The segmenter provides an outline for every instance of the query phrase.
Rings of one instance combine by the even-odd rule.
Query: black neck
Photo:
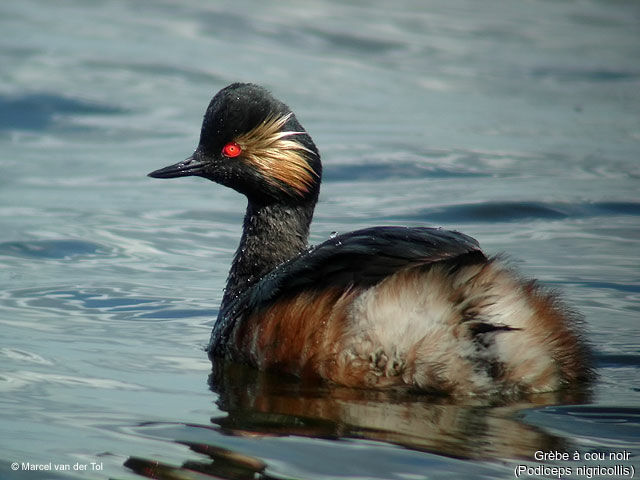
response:
[[[249,202],[243,223],[243,233],[230,270],[226,288],[221,307],[221,312],[225,308],[229,301],[254,282],[269,272],[278,265],[300,253],[307,248],[309,229],[313,214],[314,202],[297,205],[271,204],[265,205],[257,205]]]

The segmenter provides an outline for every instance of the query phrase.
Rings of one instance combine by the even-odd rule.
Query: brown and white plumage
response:
[[[310,249],[307,245],[309,227],[318,195],[322,168],[316,146],[288,107],[254,84],[233,84],[220,91],[212,100],[205,115],[199,146],[189,159],[149,174],[159,178],[199,175],[235,189],[249,198],[243,233],[232,267],[209,347],[211,359],[228,359],[307,378],[320,379],[348,386],[372,388],[409,388],[455,395],[474,394],[514,394],[549,391],[588,380],[591,375],[586,346],[580,335],[578,320],[559,300],[536,283],[524,280],[498,260],[485,258],[476,241],[460,233],[428,228],[376,227],[340,235]]]

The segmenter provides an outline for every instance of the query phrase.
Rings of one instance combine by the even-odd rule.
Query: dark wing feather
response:
[[[347,288],[351,286],[366,287],[374,285],[386,277],[404,268],[420,265],[425,265],[447,260],[474,261],[486,260],[476,240],[458,232],[432,228],[389,227],[363,229],[336,236],[311,248],[279,266],[255,283],[221,310],[213,330],[210,351],[217,350],[224,342],[235,320],[247,312],[253,312],[266,307],[281,299],[308,290],[319,290],[329,287]]]
[[[472,238],[460,233],[432,228],[374,227],[348,233],[334,237],[312,248],[291,260],[279,266],[254,285],[248,292],[247,305],[250,309],[261,308],[281,295],[295,294],[304,289],[322,289],[330,286],[341,287],[353,286],[369,287],[401,269],[414,265],[427,264],[453,259],[473,252],[484,258],[477,242]]]

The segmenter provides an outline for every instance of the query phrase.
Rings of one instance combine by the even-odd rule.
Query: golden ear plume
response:
[[[307,193],[315,183],[318,177],[317,173],[312,169],[305,157],[305,152],[316,156],[316,153],[288,137],[293,135],[306,134],[306,132],[280,131],[293,113],[278,117],[269,117],[259,125],[248,132],[238,136],[234,139],[241,147],[243,151],[243,158],[252,163],[274,186],[283,187],[278,181],[292,188],[301,196]]]

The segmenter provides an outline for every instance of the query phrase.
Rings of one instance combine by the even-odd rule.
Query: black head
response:
[[[199,144],[193,155],[181,162],[153,172],[148,175],[155,178],[170,178],[193,175],[204,177],[234,189],[246,195],[250,201],[262,203],[280,202],[289,203],[315,201],[318,195],[321,176],[321,166],[319,154],[315,145],[287,105],[276,99],[264,88],[251,84],[234,83],[221,90],[211,100],[204,117]]]

